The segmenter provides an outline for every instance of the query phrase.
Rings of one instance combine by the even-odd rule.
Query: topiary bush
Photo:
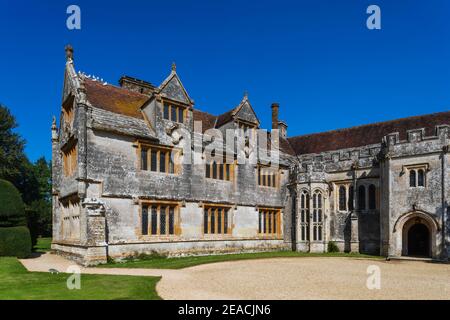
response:
[[[9,182],[5,180],[0,180],[0,228],[4,227],[25,226],[26,224],[26,219],[24,205],[20,194],[18,190]]]
[[[27,227],[23,226],[16,227],[0,228],[0,256],[12,256],[20,258],[26,258],[30,256],[31,252],[31,238],[30,233]]]
[[[337,245],[334,241],[330,241],[328,242],[328,246],[327,250],[329,253],[338,252],[340,251],[338,246]]]

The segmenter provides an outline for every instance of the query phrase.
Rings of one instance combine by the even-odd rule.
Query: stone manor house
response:
[[[67,46],[63,96],[59,129],[54,118],[52,130],[53,198],[53,250],[86,265],[106,262],[107,258],[118,259],[136,254],[158,252],[173,255],[217,253],[266,250],[288,250],[324,252],[331,240],[343,251],[367,253],[388,256],[419,256],[442,260],[448,259],[450,244],[450,125],[450,111],[301,136],[288,136],[286,123],[278,119],[279,104],[272,104],[272,133],[279,133],[278,143],[267,143],[265,152],[252,152],[248,147],[250,139],[255,139],[260,122],[246,94],[238,105],[217,116],[198,109],[180,81],[175,65],[166,79],[157,87],[148,82],[125,76],[120,79],[120,86],[113,86],[74,70],[72,47]],[[233,129],[244,136],[245,143],[234,148],[231,161],[212,161],[202,152],[213,138],[212,132]],[[279,149],[279,165],[273,166],[262,160],[274,147]],[[254,159],[253,163],[237,163],[238,154]],[[177,132],[183,128],[193,139],[181,138]],[[195,157],[203,159],[200,164],[183,160]],[[201,131],[193,130],[196,122],[201,122]]]

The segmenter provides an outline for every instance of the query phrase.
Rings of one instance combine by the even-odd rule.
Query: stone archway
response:
[[[390,244],[390,255],[397,256],[401,255],[406,256],[430,257],[435,258],[438,254],[438,248],[437,243],[439,242],[437,238],[439,234],[440,227],[435,217],[428,213],[421,211],[414,211],[403,214],[399,217],[394,226],[392,237],[392,241]]]

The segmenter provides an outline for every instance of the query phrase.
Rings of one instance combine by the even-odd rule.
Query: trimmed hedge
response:
[[[20,194],[18,190],[8,181],[0,179],[0,227],[10,227],[26,225],[26,221],[24,205]]]
[[[18,227],[0,228],[0,256],[12,256],[20,258],[26,258],[30,256],[31,252],[31,237],[28,228],[23,226]]]

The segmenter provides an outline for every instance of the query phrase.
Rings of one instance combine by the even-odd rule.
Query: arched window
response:
[[[419,169],[417,173],[417,183],[418,181],[417,186],[425,187],[423,186],[425,186],[424,177],[424,170],[420,169]]]
[[[300,237],[301,241],[309,241],[309,196],[308,192],[304,191],[301,193],[300,200]]]
[[[312,217],[313,235],[313,241],[322,241],[323,211],[323,198],[322,193],[318,190],[316,190],[313,195],[313,213]]]
[[[348,199],[349,197],[348,206],[348,207],[350,211],[354,210],[354,206],[353,202],[354,198],[354,190],[353,186],[350,186],[349,189],[349,194]]]
[[[369,209],[372,210],[376,209],[376,189],[375,185],[371,184],[369,187],[368,191],[369,193]]]
[[[358,189],[358,206],[359,210],[365,210],[366,208],[366,194],[365,186],[361,185]]]
[[[346,211],[346,188],[344,186],[340,186],[339,189],[339,210],[342,211]]]
[[[414,170],[410,170],[409,173],[410,187],[416,187],[416,171]]]

